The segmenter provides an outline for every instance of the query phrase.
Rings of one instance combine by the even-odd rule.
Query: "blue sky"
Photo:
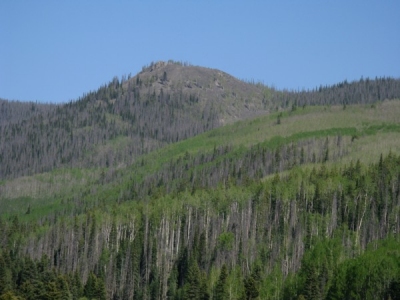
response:
[[[240,79],[260,81],[277,88],[300,89],[332,84],[345,80],[356,80],[362,77],[388,76],[400,78],[400,1],[391,0],[379,1],[306,1],[196,1],[192,0],[170,1],[31,1],[0,1],[0,99],[48,102],[64,102],[75,99],[109,81],[115,76],[135,74],[152,61],[171,59],[223,70]]]

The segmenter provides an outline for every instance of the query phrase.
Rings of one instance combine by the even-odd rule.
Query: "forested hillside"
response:
[[[24,120],[28,120],[35,116],[40,114],[44,114],[51,111],[57,105],[29,102],[9,101],[0,99],[0,125],[8,125],[24,121]]]
[[[282,176],[276,175],[264,181],[248,180],[239,186],[227,183],[214,189],[198,189],[119,203],[97,203],[95,207],[74,216],[62,208],[72,204],[72,199],[59,203],[61,211],[49,215],[30,207],[21,215],[2,221],[2,254],[5,267],[2,290],[10,289],[29,299],[43,299],[41,294],[52,290],[73,295],[88,295],[81,288],[87,280],[99,281],[105,288],[109,298],[194,299],[211,296],[220,299],[284,298],[296,298],[303,294],[307,299],[338,298],[344,295],[366,295],[362,299],[398,295],[400,244],[397,233],[400,228],[399,212],[400,198],[400,157],[390,154],[368,167],[357,162],[341,169],[321,165],[306,169],[296,168]],[[37,286],[41,273],[54,272],[49,281]],[[30,259],[41,261],[41,265],[33,266]],[[387,244],[375,243],[381,239],[388,239]],[[380,251],[381,256],[374,255],[372,251]],[[75,286],[80,287],[81,292],[74,292]],[[363,264],[370,267],[362,269]],[[26,264],[32,265],[28,270]]]
[[[235,120],[252,116],[268,109],[262,105],[263,94],[268,88],[244,83],[226,74],[216,70],[198,67],[186,66],[176,63],[158,63],[145,68],[137,76],[130,78],[114,79],[108,84],[84,96],[76,101],[65,104],[39,114],[32,114],[32,118],[22,118],[17,122],[0,124],[0,178],[10,178],[48,171],[60,166],[79,167],[102,166],[106,167],[130,164],[140,155],[170,143],[185,139]],[[9,107],[15,107],[18,111],[18,103],[10,103]]]
[[[7,118],[0,126],[0,299],[400,299],[400,100],[400,80],[386,78],[368,79],[300,92],[280,91],[262,85],[242,82],[221,71],[170,62],[147,65],[137,76],[117,79],[76,101],[61,105],[24,104],[17,102],[2,102],[1,116]]]
[[[385,78],[371,80],[367,79],[352,83],[345,82],[331,87],[321,87],[317,90],[300,92],[278,91],[259,84],[245,83],[223,72],[213,69],[185,65],[175,62],[159,62],[143,68],[142,72],[133,77],[114,78],[110,83],[84,96],[76,101],[61,105],[25,104],[18,102],[1,102],[0,120],[0,178],[11,178],[45,172],[60,167],[119,167],[131,164],[141,155],[164,146],[196,135],[220,126],[266,113],[310,105],[333,105],[370,104],[380,100],[398,98],[400,94],[400,80]]]

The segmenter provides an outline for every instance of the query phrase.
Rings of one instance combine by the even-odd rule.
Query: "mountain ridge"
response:
[[[226,120],[219,120],[222,124],[227,123],[247,117],[256,115],[258,110],[263,106],[262,100],[269,87],[264,86],[249,84],[237,79],[230,75],[220,70],[190,65],[185,66],[175,62],[169,62],[159,61],[146,68],[133,79],[141,78],[147,80],[155,80],[153,87],[156,93],[166,89],[182,89],[183,93],[197,97],[206,105],[208,101],[214,100],[216,105],[223,100],[229,104],[224,106]],[[237,108],[235,110],[234,104],[242,103],[248,111]]]
[[[317,90],[297,92],[278,91],[260,84],[247,83],[219,70],[182,64],[175,62],[160,62],[151,64],[133,77],[119,79],[115,77],[111,82],[95,91],[87,94],[75,101],[60,105],[48,105],[1,101],[0,115],[0,178],[15,178],[19,176],[49,171],[62,166],[77,167],[101,166],[103,167],[128,165],[134,162],[141,155],[167,145],[233,122],[277,111],[282,111],[308,105],[348,105],[354,103],[367,103],[400,97],[400,80],[382,78],[374,80],[364,79],[354,83],[343,82],[331,87],[321,87]]]
[[[184,66],[188,72],[204,71],[211,87],[203,87],[199,79],[188,80],[180,65],[174,70],[163,65],[128,79],[117,79],[78,100],[39,113],[31,110],[29,104],[12,121],[0,126],[0,171],[10,174],[0,178],[0,298],[17,296],[23,299],[180,299],[226,299],[249,299],[340,299],[371,295],[385,298],[398,296],[400,265],[400,221],[399,217],[400,196],[400,99],[386,100],[397,95],[398,81],[391,79],[364,80],[353,83],[343,83],[309,92],[290,92],[267,89],[259,103],[266,113],[240,119],[252,109],[241,96],[227,100],[221,96],[229,87],[228,75],[216,75],[217,85],[211,71]],[[230,109],[227,119],[236,121],[222,126],[218,103]],[[199,96],[202,91],[206,95],[220,95],[218,99]]]
[[[8,159],[0,168],[0,177],[12,177],[46,171],[65,164],[72,166],[93,164],[107,166],[114,163],[114,156],[121,156],[119,163],[130,164],[133,158],[169,143],[181,140],[233,121],[254,116],[268,111],[261,102],[262,92],[265,88],[243,83],[219,71],[200,67],[184,66],[175,63],[159,65],[157,71],[151,66],[132,78],[119,81],[116,77],[109,83],[77,100],[61,105],[56,105],[53,110],[33,115],[29,118],[22,118],[13,123],[5,123],[0,129],[0,154],[0,163],[7,155]],[[238,84],[245,86],[252,91],[251,99],[235,96],[228,99],[224,90],[229,88],[230,93],[234,95],[241,94]],[[118,137],[123,137],[122,149],[116,148],[118,153],[114,155],[115,150],[106,145]],[[222,86],[221,78],[228,78],[233,84]],[[32,143],[31,149],[24,149],[23,144]],[[188,78],[187,72],[198,75],[194,78]],[[16,165],[17,159],[20,165],[16,170],[12,170]],[[207,79],[208,87],[202,87]],[[88,163],[88,152],[91,153]],[[9,136],[11,131],[15,136]]]

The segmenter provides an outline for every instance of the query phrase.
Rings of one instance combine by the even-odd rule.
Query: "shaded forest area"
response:
[[[3,256],[23,257],[27,255],[37,262],[47,257],[46,264],[54,274],[79,274],[82,282],[87,282],[92,273],[106,284],[107,298],[118,299],[253,299],[281,298],[294,299],[303,295],[307,299],[336,299],[342,297],[367,299],[391,297],[396,300],[399,283],[399,257],[400,157],[390,154],[373,165],[352,164],[342,169],[322,165],[308,169],[295,168],[284,175],[276,175],[265,181],[251,180],[235,185],[221,185],[213,189],[197,189],[135,201],[125,202],[119,205],[101,205],[75,217],[58,215],[51,222],[49,218],[43,223],[20,221],[17,217],[1,221],[1,252]],[[11,264],[2,279],[13,293],[26,297],[12,270]],[[382,244],[376,240],[388,240]],[[377,256],[376,253],[391,254]]]

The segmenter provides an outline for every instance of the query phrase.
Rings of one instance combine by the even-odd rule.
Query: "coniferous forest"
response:
[[[302,91],[277,90],[259,83],[241,81],[221,71],[171,61],[152,63],[135,76],[122,76],[77,100],[62,104],[45,104],[0,100],[0,299],[400,299],[400,117],[400,80],[391,78],[364,79]]]

